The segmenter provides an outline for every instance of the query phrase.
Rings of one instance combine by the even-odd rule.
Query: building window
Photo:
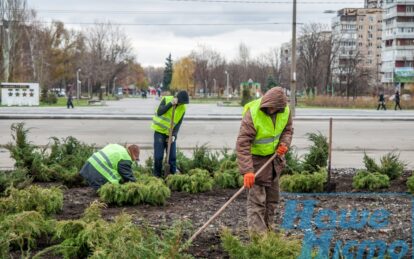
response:
[[[369,16],[369,21],[372,22],[374,21],[374,18],[371,16]]]

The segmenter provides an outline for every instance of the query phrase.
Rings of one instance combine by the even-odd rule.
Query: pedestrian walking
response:
[[[396,91],[395,96],[395,105],[394,109],[397,110],[397,106],[401,111],[402,109],[400,105],[400,96],[399,91]]]
[[[386,110],[385,101],[384,94],[381,92],[379,96],[378,104],[377,109],[378,110],[382,109],[385,110]]]
[[[286,95],[281,87],[275,87],[267,91],[263,97],[254,101],[247,103],[244,108],[243,116],[236,146],[238,164],[240,172],[244,177],[244,186],[249,189],[247,201],[247,216],[248,228],[251,234],[265,232],[275,228],[274,217],[279,199],[279,176],[286,163],[284,156],[291,144],[293,132],[292,118],[287,101]],[[268,165],[256,179],[255,174],[267,161],[276,151],[278,155],[274,161]]]
[[[177,135],[185,114],[186,106],[189,102],[189,97],[187,91],[179,91],[176,97],[172,96],[164,96],[161,101],[161,102],[156,110],[151,127],[154,131],[154,167],[153,174],[158,177],[163,177],[162,168],[162,163],[164,156],[164,152],[167,148],[172,116],[173,106],[176,106],[174,114],[173,128],[170,151],[168,162],[170,169],[170,173],[173,174],[176,172],[176,147]]]
[[[72,110],[74,108],[73,101],[72,93],[70,92],[69,92],[67,100],[67,106],[68,110],[71,106]]]

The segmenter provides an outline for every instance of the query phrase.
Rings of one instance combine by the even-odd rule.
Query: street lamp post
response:
[[[77,98],[79,101],[80,97],[80,89],[81,81],[79,79],[79,72],[81,72],[81,71],[80,67],[78,70],[77,68]]]
[[[213,90],[214,93],[216,93],[216,80],[217,79],[213,78],[214,85]]]
[[[115,93],[116,83],[117,77],[114,77],[113,82],[113,87],[112,94],[114,97]]]
[[[293,0],[292,31],[292,36],[291,61],[291,82],[290,87],[291,93],[290,98],[291,96],[290,109],[293,118],[295,116],[296,96],[296,12],[297,0]]]
[[[225,71],[226,76],[227,80],[226,87],[227,101],[229,101],[229,75],[228,71]]]

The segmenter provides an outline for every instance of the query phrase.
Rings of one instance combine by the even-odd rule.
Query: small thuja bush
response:
[[[324,184],[326,183],[327,179],[327,173],[326,169],[320,169],[319,171],[312,173],[305,172],[299,173],[295,173],[291,175],[285,175],[280,178],[280,185],[282,190],[287,192],[306,193],[322,192],[324,188]]]
[[[85,215],[80,220],[61,221],[56,224],[55,238],[59,243],[42,251],[34,257],[39,258],[46,253],[51,251],[61,255],[65,258],[168,258],[190,258],[192,257],[179,251],[183,249],[183,235],[188,233],[189,226],[185,223],[176,223],[172,227],[164,229],[160,236],[155,233],[151,228],[144,226],[138,226],[132,222],[131,216],[127,214],[122,214],[118,216],[110,223],[101,218],[101,209],[103,205],[99,203],[94,203],[85,211]]]
[[[327,166],[328,154],[329,145],[328,147],[327,137],[318,132],[318,134],[314,133],[308,133],[307,135],[309,140],[313,143],[308,153],[305,155],[303,163],[303,170],[310,172],[315,172],[322,168]]]
[[[359,170],[355,176],[353,178],[353,186],[355,189],[362,190],[369,190],[371,191],[389,187],[390,184],[390,180],[388,176],[380,173],[376,172],[373,173],[366,170]]]
[[[165,184],[163,181],[155,177],[146,175],[142,175],[137,178],[137,182],[130,182],[123,184],[114,184],[108,183],[102,186],[98,191],[99,195],[104,202],[109,204],[126,205],[135,205],[144,203],[154,205],[161,205],[165,203],[166,199],[170,197],[171,193],[169,188]]]
[[[191,170],[193,165],[192,164],[192,159],[188,158],[182,151],[178,150],[177,149],[177,154],[176,158],[177,162],[177,167],[181,173],[186,173],[190,171],[188,170]]]
[[[56,138],[52,138],[53,142],[50,146],[50,154],[46,152],[48,147],[42,149],[38,149],[28,141],[29,129],[25,128],[24,123],[19,123],[11,125],[13,143],[9,143],[6,148],[11,152],[11,157],[16,161],[15,166],[19,168],[27,169],[28,175],[33,177],[37,181],[45,182],[54,181],[62,181],[66,186],[84,185],[84,182],[78,173],[85,162],[93,153],[96,148],[92,145],[88,145],[79,141],[75,138],[70,136],[61,141]]]
[[[303,170],[303,165],[300,160],[300,158],[294,146],[291,146],[287,153],[285,154],[286,164],[285,168],[283,169],[282,174],[292,174],[296,172],[302,172]]]
[[[243,243],[236,237],[231,234],[229,230],[224,230],[221,235],[222,245],[225,251],[229,253],[230,258],[240,259],[263,258],[275,258],[294,259],[298,258],[301,252],[301,240],[289,237],[285,237],[282,233],[268,232],[265,234],[252,236],[250,243]]]
[[[414,194],[414,175],[410,176],[407,180],[407,184],[406,182],[408,190],[411,194]]]
[[[37,239],[47,234],[52,233],[52,230],[50,222],[46,221],[40,213],[35,211],[26,211],[6,216],[0,219],[0,258],[8,258],[10,255],[10,251],[17,247],[21,252],[22,258],[29,258],[29,251],[36,247]]]
[[[190,193],[199,193],[208,191],[213,189],[214,179],[212,178],[207,170],[199,169],[191,169],[188,174],[179,174],[169,175],[166,180],[166,182],[169,188],[174,191],[182,191]]]
[[[18,189],[21,189],[29,185],[32,181],[32,179],[28,176],[27,171],[27,169],[21,168],[17,168],[16,170],[12,171],[0,171],[0,196],[7,188],[12,187],[14,187]]]
[[[374,159],[370,157],[365,153],[364,152],[364,156],[363,161],[366,168],[369,172],[373,173],[377,172],[388,176],[391,180],[395,179],[401,176],[402,173],[406,164],[402,161],[399,159],[399,155],[392,152],[390,152],[380,158],[380,165],[377,164]]]
[[[219,171],[214,174],[214,179],[215,185],[220,187],[223,188],[237,188],[242,186],[243,184],[243,177],[240,173],[238,169],[232,168],[234,169],[228,169],[223,171]]]
[[[63,206],[63,194],[62,190],[56,187],[48,188],[43,188],[33,185],[25,189],[20,190],[13,188],[8,189],[6,192],[8,196],[0,199],[0,214],[8,214],[17,213],[25,211],[29,211],[33,210],[43,214],[48,215],[53,214],[61,210]]]
[[[11,125],[12,137],[14,143],[9,143],[6,147],[10,152],[11,158],[15,159],[15,166],[19,168],[30,168],[33,162],[34,158],[33,154],[36,148],[28,139],[28,134],[31,129],[26,129],[24,123],[15,123]]]
[[[201,146],[196,146],[196,147],[193,152],[193,157],[191,169],[204,169],[208,171],[210,173],[212,173],[218,169],[219,162],[218,155],[219,154],[211,152],[208,148],[206,144]]]

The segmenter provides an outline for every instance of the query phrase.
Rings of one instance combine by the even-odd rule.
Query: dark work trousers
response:
[[[399,100],[398,102],[397,100],[394,108],[396,110],[397,110],[397,106],[400,110],[402,110],[400,104]]]
[[[154,176],[158,177],[162,177],[164,173],[163,174],[162,167],[163,163],[164,153],[167,149],[168,143],[168,135],[162,134],[163,133],[154,132],[154,170],[153,172]],[[176,172],[176,143],[175,141],[171,143],[171,147],[169,161],[170,169],[170,173],[173,174]]]
[[[74,108],[74,106],[72,100],[69,99],[67,102],[67,106],[68,110],[70,107],[73,108]]]
[[[378,110],[379,110],[381,109],[386,110],[385,102],[379,102],[377,109]]]

